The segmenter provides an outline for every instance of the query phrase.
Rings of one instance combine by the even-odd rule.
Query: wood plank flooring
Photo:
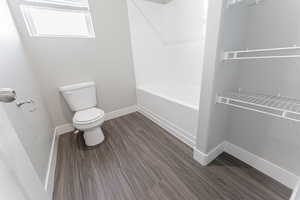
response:
[[[129,115],[105,122],[103,128],[106,140],[95,149],[89,150],[84,147],[82,137],[71,134],[67,134],[60,137],[55,179],[54,200],[287,200],[292,193],[289,189],[242,162],[227,154],[223,154],[208,166],[203,167],[192,159],[192,149],[187,146],[145,117],[137,112]]]

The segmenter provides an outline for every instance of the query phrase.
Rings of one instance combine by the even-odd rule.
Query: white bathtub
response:
[[[146,85],[138,86],[137,91],[138,106],[141,113],[151,119],[172,134],[187,144],[192,147],[195,145],[196,136],[198,120],[198,108],[200,92],[200,86],[191,85],[187,85],[165,84],[160,83],[158,84],[150,84]]]

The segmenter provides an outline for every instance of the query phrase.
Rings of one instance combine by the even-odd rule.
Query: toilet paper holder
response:
[[[16,94],[15,90],[14,90],[10,88],[0,88],[0,102],[8,103],[12,102],[16,100]]]

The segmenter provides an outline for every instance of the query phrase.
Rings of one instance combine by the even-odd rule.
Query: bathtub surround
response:
[[[132,0],[127,0],[132,47],[136,81],[137,95],[137,103],[141,112],[166,129],[187,144],[191,146],[195,145],[198,112],[199,94],[201,84],[202,62],[202,58],[204,42],[204,35],[206,12],[206,1],[191,0],[189,1],[172,1],[167,4],[160,4],[146,1]]]
[[[30,105],[25,105],[21,108],[16,107],[15,102],[2,105],[7,113],[9,119],[12,123],[18,136],[28,155],[39,177],[41,182],[45,182],[49,154],[50,154],[51,141],[53,137],[53,132],[54,128],[52,124],[40,91],[39,85],[32,70],[32,63],[25,53],[24,48],[19,36],[8,7],[5,0],[0,0],[0,25],[1,23],[0,36],[0,87],[6,87],[15,89],[17,96],[17,100],[22,100],[33,99],[36,104],[36,112],[29,112],[30,108]]]
[[[34,67],[35,74],[38,79],[45,97],[47,97],[46,104],[48,108],[55,127],[63,125],[71,122],[73,114],[69,109],[66,103],[58,90],[60,86],[89,81],[95,81],[97,86],[98,106],[107,113],[131,106],[136,105],[135,82],[134,72],[131,51],[127,10],[126,1],[116,0],[89,0],[92,18],[96,37],[94,39],[74,38],[69,38],[29,37],[19,7],[21,0],[13,0],[9,1],[16,23],[25,45],[27,52],[34,62]]]
[[[187,1],[173,1],[168,4],[160,4],[150,3],[146,1],[132,0],[127,0],[133,57],[135,66],[135,71],[137,87],[159,82],[166,83],[176,83],[180,85],[187,84],[201,85],[202,60],[206,11],[206,1],[191,0]]]

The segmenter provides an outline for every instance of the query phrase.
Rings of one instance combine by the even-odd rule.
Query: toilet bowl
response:
[[[73,124],[75,128],[84,132],[84,134],[83,134],[85,142],[87,146],[94,146],[104,141],[104,135],[100,126],[103,124],[105,115],[103,110],[96,108],[91,108],[89,109],[76,112],[73,118]]]
[[[75,112],[73,119],[73,126],[77,129],[84,132],[83,134],[86,146],[94,146],[99,144],[104,141],[104,135],[101,126],[104,121],[105,115],[104,111],[96,107],[97,103],[95,82],[86,82],[72,85],[64,86],[59,88],[66,101],[71,109],[71,110]]]

